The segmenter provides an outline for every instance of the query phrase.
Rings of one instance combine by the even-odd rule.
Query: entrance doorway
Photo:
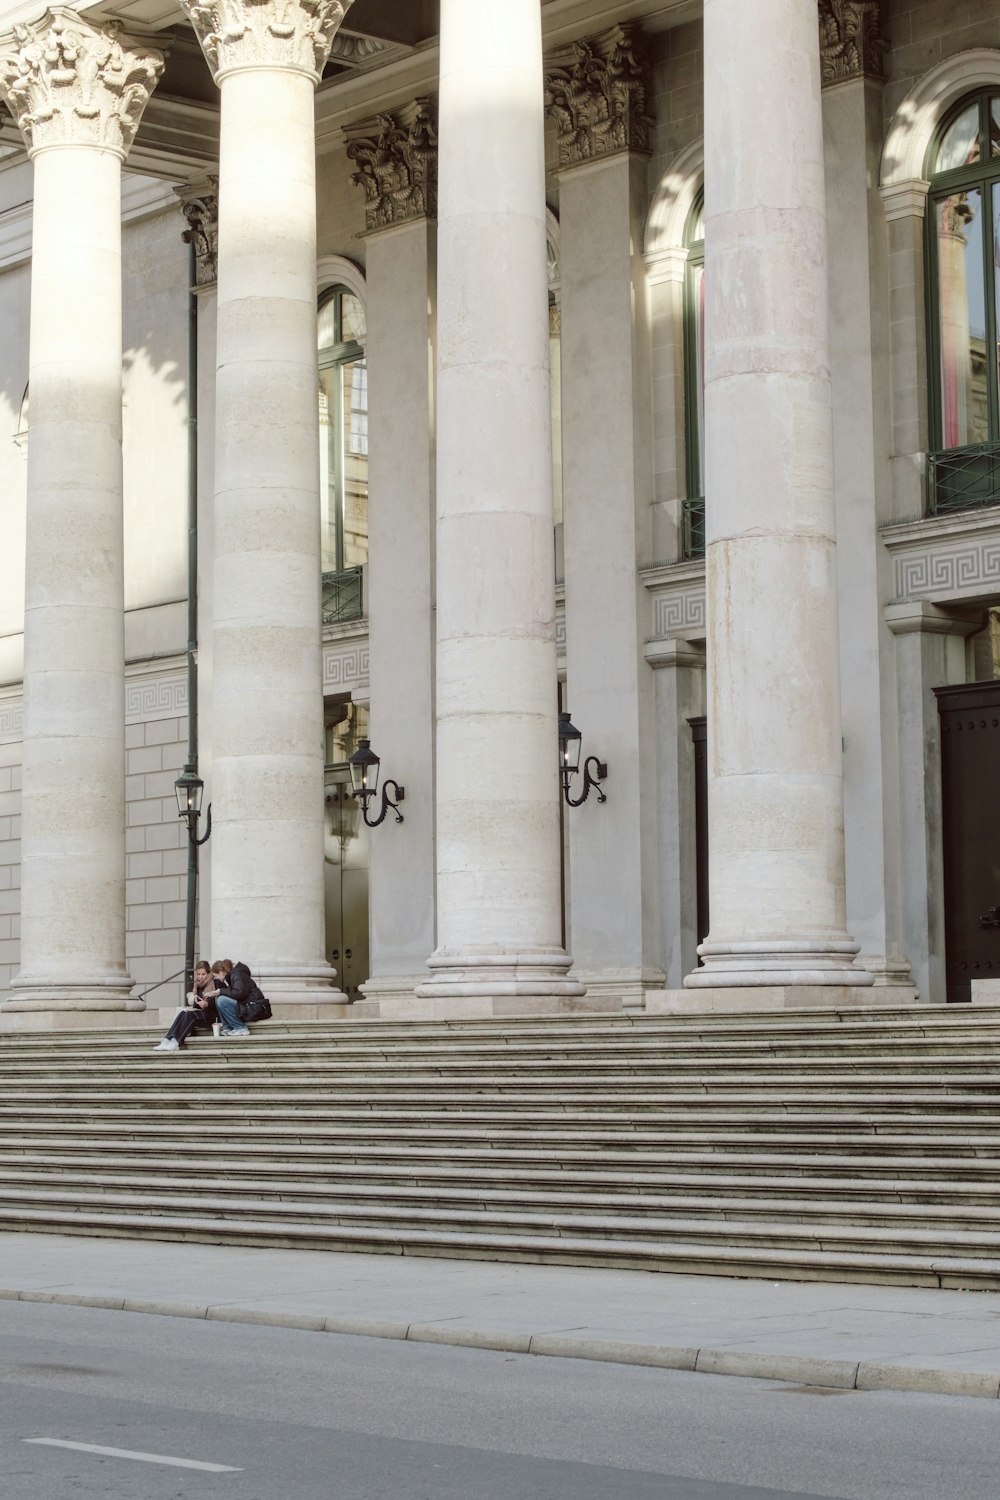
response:
[[[947,1001],[970,1002],[972,979],[1000,979],[1000,840],[997,835],[1000,791],[1000,680],[936,689],[941,735],[943,843]]]

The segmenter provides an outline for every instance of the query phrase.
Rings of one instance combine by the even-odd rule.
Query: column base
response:
[[[12,983],[9,996],[0,1006],[0,1012],[47,1012],[71,1014],[75,1012],[145,1012],[145,1000],[130,997],[134,982],[128,977],[118,977],[106,983],[96,982],[67,983],[43,980],[25,980],[17,976]]]
[[[690,989],[761,987],[854,987],[872,987],[873,975],[853,965],[860,946],[846,937],[842,940],[792,940],[768,942],[722,943],[705,942],[697,949],[705,965],[684,978],[684,987]]]
[[[288,1005],[326,1008],[332,1005],[347,1006],[351,1004],[346,994],[335,985],[336,970],[326,962],[305,966],[291,966],[262,960],[252,968],[253,976],[262,992],[267,996],[276,1015]],[[287,1019],[302,1019],[307,1017],[290,1015],[284,1011]]]
[[[432,975],[417,986],[416,995],[420,999],[457,998],[482,999],[505,997],[522,1000],[583,997],[587,988],[579,979],[567,977],[572,958],[562,950],[518,953],[492,953],[435,954],[427,961]]]

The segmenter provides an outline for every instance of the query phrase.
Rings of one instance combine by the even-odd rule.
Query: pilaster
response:
[[[568,707],[587,741],[609,765],[608,800],[567,811],[573,900],[571,945],[577,973],[593,994],[641,1008],[646,990],[662,988],[654,678],[644,656],[649,600],[637,574],[638,562],[651,555],[651,354],[646,269],[640,253],[648,203],[649,59],[642,29],[630,24],[573,44],[570,61],[558,67],[547,59],[546,98],[560,130],[562,408]],[[594,607],[606,596],[619,602],[612,612]]]

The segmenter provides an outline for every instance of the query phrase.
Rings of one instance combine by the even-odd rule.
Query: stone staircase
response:
[[[589,1265],[712,1274],[1000,1289],[1000,1008],[883,1009],[675,1017],[574,1016],[501,1021],[266,1023],[243,1043],[197,1038],[180,1054],[155,1054],[152,1033],[130,1031],[5,1035],[0,1053],[0,1229]]]

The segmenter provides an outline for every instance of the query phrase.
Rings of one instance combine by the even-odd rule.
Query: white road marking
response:
[[[234,1472],[243,1472],[242,1469],[224,1465],[116,1448],[47,1438],[30,1438],[21,1440],[26,1443],[66,1449],[99,1455],[215,1473]]]

